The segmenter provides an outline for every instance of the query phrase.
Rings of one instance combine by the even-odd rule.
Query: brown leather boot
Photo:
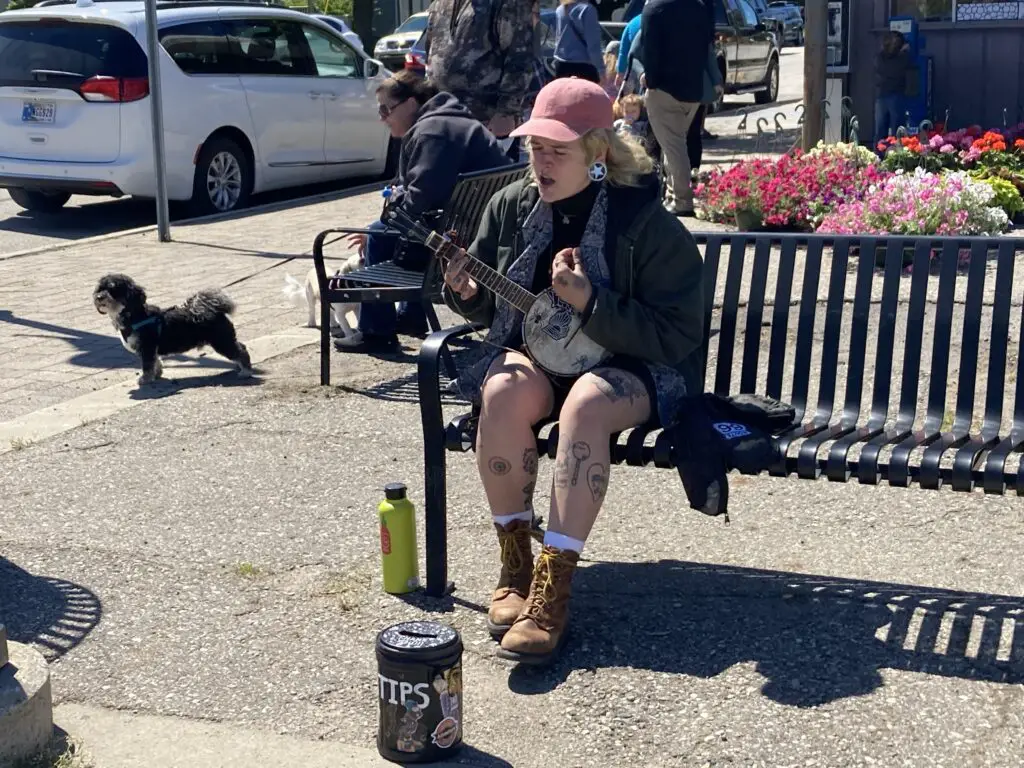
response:
[[[531,521],[516,520],[503,527],[495,522],[499,542],[502,566],[498,584],[492,596],[487,618],[488,631],[496,639],[500,639],[509,629],[518,617],[522,609],[530,587],[533,569],[533,558],[531,544]]]
[[[550,546],[544,546],[537,560],[528,598],[519,617],[502,639],[498,657],[534,665],[546,664],[556,656],[566,636],[569,603],[571,592],[571,582],[579,557],[579,553]]]

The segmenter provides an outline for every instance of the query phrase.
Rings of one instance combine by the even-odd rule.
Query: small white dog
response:
[[[301,284],[289,274],[285,275],[286,285],[283,292],[298,305],[299,297],[305,297],[308,313],[307,327],[318,327],[317,321],[320,299],[320,291],[315,267],[310,269],[306,276],[305,285]],[[359,316],[360,303],[333,303],[330,310],[330,327],[332,335],[348,339],[357,336],[358,332],[348,323],[347,314],[350,310]],[[350,256],[335,273],[335,277],[344,275],[363,267],[363,260],[358,253]]]

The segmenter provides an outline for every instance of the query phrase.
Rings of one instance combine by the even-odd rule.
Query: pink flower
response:
[[[956,151],[955,147],[949,143],[944,143],[939,147],[939,152],[943,154],[950,154]]]

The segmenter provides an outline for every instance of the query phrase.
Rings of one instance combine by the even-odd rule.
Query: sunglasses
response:
[[[391,115],[394,110],[398,105],[392,106],[385,104],[378,104],[378,115],[381,120],[385,120]]]

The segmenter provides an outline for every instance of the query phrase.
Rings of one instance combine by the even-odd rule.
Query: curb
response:
[[[242,210],[172,221],[171,228],[226,221],[314,204],[353,197],[380,190],[384,184],[382,180],[350,188],[249,207]],[[121,231],[102,234],[55,244],[46,245],[0,255],[0,262],[35,255],[68,249],[156,231],[158,225],[152,224]],[[170,243],[174,243],[173,234]]]

